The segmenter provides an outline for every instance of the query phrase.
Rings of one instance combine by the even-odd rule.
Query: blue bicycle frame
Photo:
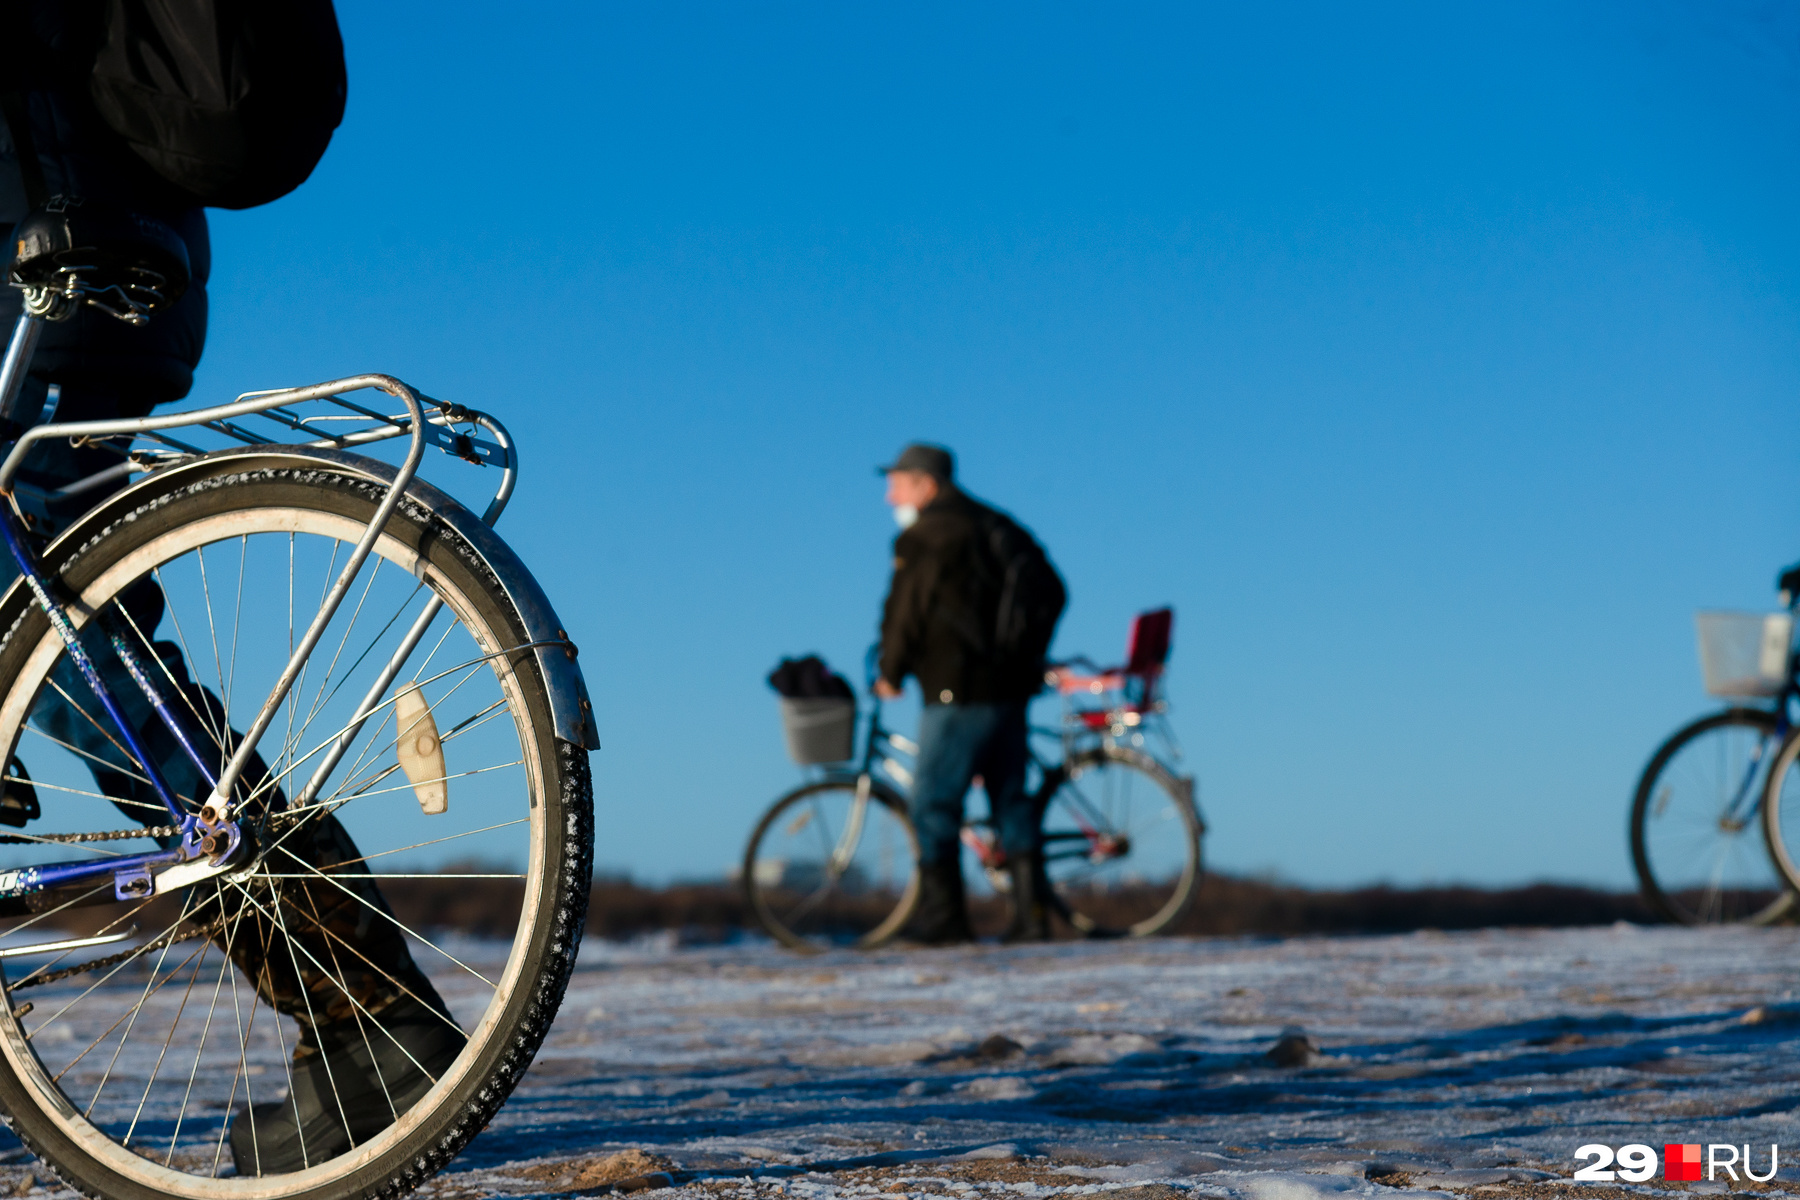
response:
[[[1760,743],[1745,766],[1743,777],[1719,820],[1737,829],[1743,829],[1756,819],[1760,810],[1764,789],[1757,781],[1768,757],[1778,752],[1793,728],[1791,713],[1796,702],[1800,700],[1800,654],[1790,656],[1787,684],[1774,703],[1775,725],[1769,736]]]

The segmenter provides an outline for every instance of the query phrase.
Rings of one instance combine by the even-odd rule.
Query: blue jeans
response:
[[[976,774],[982,777],[1001,845],[1009,855],[1035,852],[1038,844],[1038,822],[1025,786],[1029,759],[1025,702],[1008,703],[926,705],[921,718],[911,811],[923,866],[955,860],[958,855],[965,796]]]

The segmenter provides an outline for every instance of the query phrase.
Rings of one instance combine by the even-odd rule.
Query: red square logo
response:
[[[1664,1167],[1664,1178],[1670,1181],[1699,1181],[1702,1177],[1702,1147],[1698,1144],[1665,1144]]]

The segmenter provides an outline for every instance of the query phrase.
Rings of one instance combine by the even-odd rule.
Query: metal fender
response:
[[[429,509],[462,536],[496,577],[522,617],[544,676],[556,737],[589,750],[599,749],[599,738],[583,676],[575,660],[577,652],[545,594],[513,551],[497,534],[457,500],[416,476],[406,489],[406,498]],[[360,455],[310,447],[270,445],[229,449],[199,456],[155,471],[105,501],[79,519],[53,541],[41,556],[47,571],[54,572],[72,547],[80,546],[125,513],[147,502],[207,478],[253,470],[307,468],[328,470],[391,486],[398,471],[389,464]],[[0,630],[12,630],[30,599],[22,581],[15,581],[0,600]]]

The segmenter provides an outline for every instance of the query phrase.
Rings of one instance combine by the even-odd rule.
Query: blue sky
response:
[[[1167,602],[1179,611],[1169,694],[1208,820],[1211,865],[1312,883],[1566,880],[1627,884],[1624,813],[1636,772],[1664,733],[1703,709],[1690,618],[1696,606],[1767,606],[1776,568],[1800,557],[1796,499],[1800,15],[1783,4],[1145,5],[526,4],[340,0],[352,82],[347,120],[311,182],[274,206],[216,216],[212,336],[196,399],[377,369],[503,416],[523,443],[526,475],[502,528],[541,577],[580,647],[606,747],[595,757],[601,866],[653,880],[722,874],[764,802],[794,782],[763,676],[781,654],[817,650],[848,668],[871,640],[893,529],[870,468],[915,436],[955,446],[970,489],[1018,513],[1049,546],[1073,592],[1058,649],[1117,656],[1132,612]]]

